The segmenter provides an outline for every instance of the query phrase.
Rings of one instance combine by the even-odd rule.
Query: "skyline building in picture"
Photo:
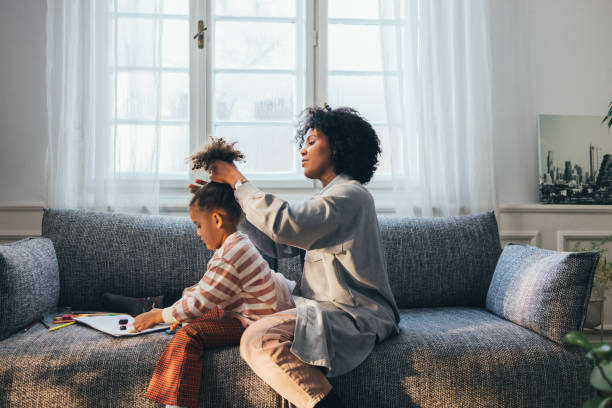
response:
[[[546,172],[540,177],[540,202],[547,203],[600,204],[612,204],[612,154],[602,154],[603,148],[589,144],[589,165],[590,171],[586,171],[583,178],[583,168],[578,164],[572,165],[571,160],[564,160],[563,171],[554,162],[555,152],[549,149],[546,154]]]
[[[612,204],[612,130],[608,130],[607,126],[603,125],[601,117],[593,115],[543,115],[538,115],[539,181],[539,195],[541,203],[550,204]]]
[[[602,149],[591,144],[589,149],[590,171],[594,181],[597,177],[598,172],[601,164],[602,156]]]

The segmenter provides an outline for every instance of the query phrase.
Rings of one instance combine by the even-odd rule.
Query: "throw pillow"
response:
[[[503,250],[497,263],[487,295],[485,307],[488,311],[540,334],[562,345],[562,336],[573,330],[582,330],[593,282],[594,272],[599,260],[598,251],[578,252],[561,252],[543,249],[527,245],[521,245],[509,243]]]
[[[0,245],[0,340],[8,337],[15,332],[41,316],[45,313],[56,308],[59,300],[59,270],[55,252],[52,241],[46,238],[27,238],[20,241]]]

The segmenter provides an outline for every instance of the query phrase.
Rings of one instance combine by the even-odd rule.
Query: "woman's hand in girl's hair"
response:
[[[136,316],[133,323],[134,327],[137,331],[141,331],[147,329],[156,325],[156,324],[163,323],[162,309],[154,308],[149,311]]]
[[[236,182],[237,182],[245,177],[242,174],[236,167],[233,163],[229,163],[225,161],[221,160],[217,160],[210,166],[210,180],[216,182],[229,184],[233,189]]]
[[[194,182],[195,184],[189,184],[188,186],[191,193],[194,194],[200,188],[207,184],[207,182],[196,178]]]

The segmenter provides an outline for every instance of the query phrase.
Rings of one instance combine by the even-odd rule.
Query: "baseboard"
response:
[[[40,202],[2,202],[0,205],[0,242],[7,242],[16,241],[28,237],[36,237],[41,236],[41,228],[44,203]]]

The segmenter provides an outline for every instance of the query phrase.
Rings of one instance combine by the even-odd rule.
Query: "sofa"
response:
[[[545,328],[519,308],[526,302],[515,297],[534,285],[496,274],[502,254],[495,212],[483,213],[457,217],[423,218],[379,216],[389,280],[400,311],[400,334],[378,344],[368,358],[352,372],[329,380],[347,407],[514,407],[578,407],[595,394],[588,381],[593,366],[581,349],[561,343],[559,330],[582,330],[594,271],[576,273],[573,314],[566,316],[564,304],[548,310],[547,303],[529,308],[558,326]],[[74,310],[101,310],[101,295],[106,292],[136,297],[164,295],[166,306],[180,297],[183,288],[198,282],[212,253],[203,246],[189,217],[139,215],[63,209],[44,209],[41,238],[34,238],[5,246],[0,287],[3,298],[0,302],[4,339],[0,341],[0,407],[155,407],[163,406],[143,397],[157,360],[172,336],[162,331],[119,339],[78,324],[50,332],[38,323],[25,332],[22,327],[43,314],[48,322],[67,305]],[[238,345],[205,350],[199,407],[283,407],[291,405],[257,377],[240,357]],[[304,254],[288,259],[265,258],[273,268],[299,283]],[[516,300],[505,317],[502,292]],[[7,265],[12,262],[15,271],[12,277]],[[529,254],[523,260],[528,263],[534,258]],[[577,267],[570,262],[569,274]],[[559,289],[546,292],[555,296]]]

